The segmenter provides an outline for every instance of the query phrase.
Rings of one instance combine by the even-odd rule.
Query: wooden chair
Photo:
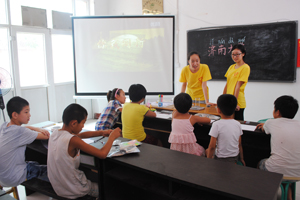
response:
[[[292,192],[292,199],[295,200],[296,200],[296,182],[300,180],[300,177],[286,177],[284,176],[280,186],[281,190],[281,200],[287,200],[288,194],[288,190],[290,185],[291,186]]]
[[[19,200],[19,195],[18,194],[17,187],[11,187],[9,190],[5,191],[7,195],[8,194],[13,193],[14,198],[18,200]],[[0,184],[0,188],[2,191],[3,188]]]

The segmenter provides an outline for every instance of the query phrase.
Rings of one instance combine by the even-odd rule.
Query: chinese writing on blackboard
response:
[[[226,44],[226,42],[223,38],[219,40],[218,39],[215,46],[214,42],[215,44],[214,38],[210,40],[210,45],[208,51],[209,52],[208,56],[214,56],[216,52],[218,56],[219,55],[223,55],[230,54],[234,43],[234,38],[230,36]],[[236,43],[244,45],[246,38],[246,36],[242,37],[244,38],[238,38]]]

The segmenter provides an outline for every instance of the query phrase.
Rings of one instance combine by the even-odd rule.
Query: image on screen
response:
[[[75,73],[75,89],[76,95],[105,95],[108,91],[114,88],[122,88],[126,93],[131,84],[141,83],[145,86],[148,94],[174,94],[174,16],[133,16],[129,17],[72,17],[73,29],[74,61]]]

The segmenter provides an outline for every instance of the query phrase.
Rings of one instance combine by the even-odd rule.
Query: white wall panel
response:
[[[48,109],[48,104],[47,89],[45,86],[44,88],[30,89],[22,89],[21,93],[22,93],[21,97],[25,99],[29,102],[30,108],[31,117],[29,122],[28,125],[38,123],[43,121],[47,121],[49,120]]]
[[[75,99],[74,101],[73,96],[75,93],[74,84],[65,84],[63,85],[57,85],[55,86],[56,108],[56,121],[61,122],[62,120],[62,115],[64,110],[69,104],[74,103],[75,103]]]

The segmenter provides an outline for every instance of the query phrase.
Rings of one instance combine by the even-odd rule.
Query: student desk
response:
[[[242,141],[243,150],[244,154],[244,159],[247,166],[251,167],[256,168],[258,163],[261,159],[268,158],[270,155],[271,150],[270,145],[270,135],[268,135],[259,130],[251,131],[247,130],[243,130]],[[156,137],[160,139],[162,143],[164,148],[170,148],[170,144],[168,141],[169,135],[171,131],[171,119],[154,118],[146,117],[144,118],[143,125],[147,133]],[[211,124],[201,126],[195,123],[194,128],[194,132],[198,143],[206,149],[208,146],[210,141],[210,137],[208,134],[211,128]],[[200,111],[190,110],[190,113],[201,113],[217,115],[216,105],[215,106],[207,107],[205,109]],[[153,107],[159,110],[174,110],[173,106],[168,106],[166,107]],[[115,125],[122,128],[121,120]],[[250,125],[257,125],[257,122],[247,122]],[[245,122],[240,120],[241,124],[245,124]],[[200,106],[204,106],[204,104]]]
[[[130,154],[119,157],[109,158],[102,160],[102,164],[104,184],[100,186],[102,191],[108,191],[111,186],[106,184],[110,178],[114,184],[121,182],[121,186],[128,185],[136,187],[135,191],[142,189],[149,194],[142,193],[145,197],[136,198],[139,199],[167,199],[256,199],[273,200],[277,193],[282,178],[281,174],[267,172],[260,170],[205,158],[176,151],[144,143],[139,148],[141,153]],[[103,144],[95,142],[94,147],[101,148]],[[153,194],[158,196],[148,197]],[[131,193],[126,189],[128,195]],[[102,198],[104,200],[105,194]]]
[[[215,106],[206,107],[206,104],[200,104],[201,107],[205,107],[204,108],[203,110],[190,110],[189,113],[194,113],[192,114],[198,113],[202,113],[214,115],[218,115],[219,117],[219,113],[217,111],[217,107]],[[172,111],[175,110],[174,105],[171,105],[163,107],[151,106],[157,110],[168,110]]]
[[[83,165],[84,168],[98,170],[98,175],[86,176],[90,179],[93,178],[99,183],[100,195],[100,199],[127,199],[127,195],[132,199],[209,199],[268,199],[273,200],[276,195],[283,176],[280,174],[262,171],[254,168],[245,167],[183,153],[165,148],[147,144],[142,144],[139,148],[141,152],[134,154],[130,154],[119,157],[109,158],[102,160],[95,158],[95,166],[87,166]],[[35,160],[40,161],[46,160],[47,151],[40,141],[35,141],[28,146],[26,152],[26,160]],[[161,128],[170,130],[171,120],[151,118],[145,118],[145,125],[157,126]],[[209,125],[206,126],[195,126],[196,133],[199,127],[201,132],[210,129]],[[104,144],[100,142],[91,144],[100,149]],[[200,136],[204,135],[209,138],[207,134],[198,133]],[[251,132],[255,134],[265,135],[266,134]],[[204,140],[197,140],[201,142],[209,142]],[[250,144],[252,142],[245,140]],[[86,172],[91,170],[83,170]],[[166,125],[169,124],[168,129]],[[120,140],[127,140],[122,138]]]
[[[107,158],[105,160],[95,159],[98,163],[95,167],[98,171],[98,179],[101,199],[127,199],[126,195],[133,195],[131,199],[210,199],[254,199],[273,200],[276,195],[283,176],[283,175],[223,162],[175,151],[165,148],[147,144],[143,144],[137,148],[142,152],[138,153],[130,154],[119,157]],[[46,150],[42,145],[40,141],[36,141],[32,144],[28,145],[27,149],[35,151],[32,156],[37,156],[36,152],[44,154]],[[91,144],[99,149],[104,145],[100,142]],[[123,141],[127,139],[119,138]]]

